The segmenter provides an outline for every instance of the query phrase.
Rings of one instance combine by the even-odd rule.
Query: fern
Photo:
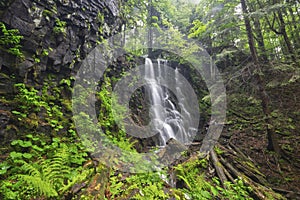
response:
[[[92,169],[82,171],[81,173],[74,173],[74,176],[70,179],[67,180],[67,184],[66,184],[63,186],[59,188],[58,192],[61,194],[63,194],[75,184],[81,182],[82,182],[88,178],[86,177],[89,177],[94,171],[93,167]]]
[[[16,176],[21,183],[25,185],[27,185],[33,188],[37,191],[37,194],[41,196],[52,197],[58,196],[58,194],[51,184],[51,183],[48,182],[42,179],[42,177],[37,177],[29,175],[16,175]]]
[[[67,175],[70,174],[72,169],[67,165],[68,161],[69,155],[65,148],[60,148],[56,153],[52,159],[41,160],[43,161],[41,162],[40,162],[43,174],[43,177],[49,182],[57,187],[64,185],[64,179],[65,181]]]
[[[71,158],[74,152],[70,151],[67,145],[61,142],[59,149],[58,147],[52,155],[50,151],[48,154],[50,158],[45,158],[41,157],[36,161],[30,163],[24,160],[19,159],[14,161],[15,166],[12,172],[17,174],[9,178],[6,182],[15,182],[14,186],[4,188],[7,194],[10,192],[17,196],[21,199],[30,199],[38,197],[47,198],[59,197],[64,195],[66,191],[72,187],[76,183],[84,181],[93,171],[93,169],[88,169],[81,171],[81,167],[75,168],[71,167],[73,162]],[[5,195],[5,199],[10,199],[9,195]]]
[[[198,166],[201,165],[201,161],[198,160],[190,162],[185,165],[180,164],[175,167],[177,173],[177,177],[185,183],[187,187],[182,190],[186,193],[187,195],[193,199],[202,199],[200,200],[208,199],[212,199],[213,197],[211,193],[213,193],[213,195],[215,195],[209,182],[206,181],[202,172],[201,174]]]
[[[35,163],[28,163],[25,161],[19,161],[17,162],[23,165],[20,167],[21,173],[14,176],[13,175],[13,179],[16,179],[22,185],[28,186],[22,189],[26,190],[24,192],[32,193],[32,191],[28,191],[33,189],[33,194],[38,196],[53,197],[58,196],[57,187],[61,186],[64,182],[65,174],[70,173],[70,169],[68,172],[64,159],[57,154],[54,158],[45,160],[41,159]]]
[[[24,173],[32,176],[39,176],[40,178],[41,174],[37,167],[36,167],[32,164],[30,164],[23,160],[19,160],[14,162],[21,164],[20,170]]]

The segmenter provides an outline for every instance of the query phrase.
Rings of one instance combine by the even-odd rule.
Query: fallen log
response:
[[[224,187],[225,187],[225,182],[228,181],[225,175],[225,173],[223,169],[223,167],[218,159],[218,158],[214,150],[213,149],[210,153],[210,157],[212,161],[213,165],[215,168],[217,174],[220,179],[221,182]]]

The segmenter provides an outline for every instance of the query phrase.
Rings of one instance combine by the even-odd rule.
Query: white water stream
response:
[[[180,81],[179,76],[180,75],[178,69],[172,70],[173,74],[170,74],[170,67],[167,66],[167,61],[159,59],[157,61],[157,65],[154,65],[150,59],[146,57],[145,66],[145,71],[144,78],[147,84],[146,93],[150,103],[150,117],[152,121],[153,125],[153,130],[159,133],[159,141],[158,146],[166,146],[167,142],[172,138],[176,140],[181,143],[185,144],[189,142],[192,135],[189,131],[192,130],[196,130],[190,126],[190,121],[191,121],[189,112],[185,108],[182,102],[184,101],[186,97],[183,94]],[[163,83],[174,84],[172,88],[176,88],[175,91],[172,91],[175,95],[177,99],[177,104],[171,96],[170,90],[167,90],[168,86]],[[168,79],[168,81],[164,80]]]

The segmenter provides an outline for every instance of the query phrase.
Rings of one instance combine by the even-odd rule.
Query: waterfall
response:
[[[172,75],[167,69],[167,61],[159,59],[157,61],[157,65],[154,65],[150,59],[146,57],[145,66],[145,71],[144,78],[147,85],[146,90],[146,94],[149,99],[150,105],[150,117],[152,125],[152,130],[159,133],[159,141],[157,145],[164,147],[168,141],[172,138],[176,140],[181,143],[185,144],[189,142],[192,135],[189,130],[194,130],[196,129],[190,126],[190,120],[191,116],[182,103],[186,98],[183,94],[181,90],[181,84],[179,78],[179,73],[178,69],[172,70]],[[163,87],[163,83],[165,83],[164,79],[168,79],[168,84],[174,84],[175,91],[172,91],[177,99],[177,103],[173,101],[175,99],[171,97],[172,95],[168,89],[167,91],[167,86]]]

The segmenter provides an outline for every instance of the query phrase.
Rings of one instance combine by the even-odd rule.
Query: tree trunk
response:
[[[265,46],[264,37],[262,32],[261,25],[260,21],[258,17],[253,17],[254,27],[255,34],[256,36],[256,40],[258,44],[258,47],[260,51],[260,54],[264,63],[268,63],[269,58],[268,60],[267,52]],[[253,5],[250,11],[252,12],[256,11],[255,7]]]
[[[300,47],[300,35],[298,31],[297,32],[298,28],[297,26],[299,22],[297,22],[294,12],[292,8],[292,6],[288,6],[288,11],[287,15],[291,16],[291,21],[290,21],[292,29],[291,34],[292,32],[292,38],[294,41],[294,43],[295,49],[299,49]],[[287,0],[288,5],[289,4],[291,3],[290,0]]]
[[[260,23],[259,19],[255,18],[254,19],[254,26],[256,27],[255,29],[258,46],[259,49],[262,57],[263,62],[266,63],[268,62],[267,52],[265,47],[264,38],[262,32]]]
[[[283,18],[282,12],[279,9],[278,13],[278,17],[280,22],[280,31],[282,34],[288,51],[292,59],[295,64],[298,64],[295,56],[294,50],[291,43],[287,33],[286,28],[285,22]]]
[[[256,71],[255,75],[260,96],[262,104],[262,108],[265,116],[265,120],[267,133],[268,145],[268,150],[271,150],[279,154],[280,154],[281,150],[278,143],[272,124],[270,116],[269,101],[269,99],[267,93],[265,89],[265,85],[263,79],[261,75],[261,68],[259,63],[254,41],[253,33],[250,21],[248,16],[248,12],[247,7],[245,0],[240,0],[242,6],[242,10],[245,15],[244,16],[245,27],[247,32],[248,42],[251,54],[252,60],[253,60]]]

